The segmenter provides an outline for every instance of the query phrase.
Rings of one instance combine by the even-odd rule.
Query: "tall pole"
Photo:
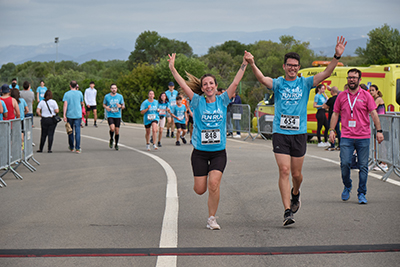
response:
[[[56,49],[56,63],[58,60],[58,47],[59,37],[55,37]]]

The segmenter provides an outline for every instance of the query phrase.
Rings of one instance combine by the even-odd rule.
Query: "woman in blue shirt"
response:
[[[316,95],[315,94],[314,100],[313,107],[318,109],[317,110],[316,116],[317,122],[317,129],[318,147],[325,147],[330,146],[330,143],[328,143],[328,131],[329,127],[325,109],[321,106],[327,101],[327,98],[325,94],[325,89],[326,89],[325,85],[321,84],[320,84],[316,87],[315,91]],[[321,133],[322,127],[323,125],[325,129],[324,134],[325,143],[321,141]]]
[[[218,231],[221,227],[217,224],[215,215],[218,208],[220,193],[220,185],[223,172],[225,168],[227,159],[225,150],[226,144],[226,115],[227,107],[245,71],[247,64],[244,58],[241,66],[232,83],[226,91],[221,96],[217,96],[217,83],[215,77],[210,74],[205,74],[199,79],[188,73],[189,81],[185,81],[176,70],[174,65],[176,55],[174,52],[169,58],[169,67],[173,76],[190,100],[193,111],[194,125],[192,143],[194,147],[191,158],[193,174],[194,174],[194,191],[200,195],[204,194],[208,189],[209,193],[208,202],[208,207],[209,217],[207,221],[207,228]]]
[[[150,148],[150,135],[152,129],[153,146],[153,147],[156,151],[159,148],[156,146],[157,138],[157,134],[159,117],[158,112],[158,101],[154,99],[155,93],[151,90],[148,95],[148,99],[142,102],[140,109],[141,114],[145,115],[144,116],[144,126],[146,130],[145,138],[146,140],[146,148],[149,152]]]
[[[170,108],[169,104],[169,100],[165,92],[162,92],[159,97],[158,102],[158,108],[159,120],[159,124],[158,147],[162,147],[161,143],[162,133],[165,126],[166,120],[166,116]]]

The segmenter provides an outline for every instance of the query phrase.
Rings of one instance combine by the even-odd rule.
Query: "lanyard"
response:
[[[354,100],[353,104],[351,104],[350,97],[349,98],[349,93],[347,93],[347,94],[349,105],[351,109],[351,118],[353,118],[353,109],[355,105],[357,99],[360,93],[359,91],[355,99]]]

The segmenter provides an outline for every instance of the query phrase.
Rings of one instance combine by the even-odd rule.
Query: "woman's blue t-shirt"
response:
[[[159,121],[159,117],[157,109],[158,109],[158,101],[153,99],[153,101],[151,102],[147,99],[141,103],[140,111],[147,109],[149,105],[151,105],[150,109],[144,114],[144,125],[148,125],[149,124],[153,121]]]
[[[324,95],[320,94],[316,94],[314,98],[314,102],[316,102],[318,106],[323,105],[326,101],[327,100]],[[316,109],[320,109],[323,107],[319,107]]]
[[[226,144],[226,119],[227,107],[230,101],[227,92],[226,92],[221,95],[216,97],[216,101],[212,103],[206,103],[206,99],[198,94],[194,94],[191,101],[191,105],[193,112],[193,121],[194,119],[193,130],[192,143],[195,149],[202,151],[208,151],[208,152],[225,150]]]

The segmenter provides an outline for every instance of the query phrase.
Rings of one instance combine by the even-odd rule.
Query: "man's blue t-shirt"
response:
[[[122,114],[121,112],[121,108],[119,108],[118,109],[117,104],[123,105],[124,103],[124,99],[122,95],[118,93],[114,96],[111,95],[111,92],[104,97],[103,105],[104,104],[110,107],[111,110],[109,111],[106,110],[107,119],[108,118],[121,118]]]
[[[169,102],[162,103],[158,102],[158,107],[159,111],[158,113],[160,118],[165,117],[167,112],[167,108],[170,108]]]
[[[62,101],[65,102],[66,101],[68,105],[67,108],[66,117],[70,119],[81,119],[82,117],[82,107],[81,103],[83,102],[83,95],[81,91],[75,90],[70,90],[64,94],[63,99]]]
[[[44,95],[47,90],[47,87],[39,87],[41,86],[37,87],[36,92],[39,93],[39,102],[42,100],[44,100]]]
[[[149,105],[151,105],[150,109],[144,114],[144,125],[148,125],[149,124],[153,121],[159,121],[159,117],[157,109],[158,109],[158,101],[153,99],[153,101],[151,102],[147,99],[141,103],[140,111],[147,109]]]
[[[177,106],[172,107],[171,109],[171,113],[178,117],[178,119],[174,117],[174,123],[186,124],[186,119],[185,115],[186,111],[186,107],[183,105],[181,105],[181,107]]]
[[[303,134],[307,132],[307,105],[311,88],[313,87],[314,76],[305,78],[303,77],[298,77],[293,81],[288,81],[281,77],[273,80],[273,87],[275,103],[275,112],[273,124],[273,133],[277,133],[289,135]]]
[[[7,108],[5,104],[1,99],[0,102],[3,108],[3,113],[1,113],[0,114],[0,120],[3,120],[3,114],[4,113],[7,113],[8,112]]]
[[[227,107],[230,101],[227,92],[226,92],[221,95],[216,97],[216,101],[212,103],[206,103],[206,99],[198,94],[194,94],[191,101],[191,105],[193,112],[194,128],[193,130],[192,143],[195,149],[208,152],[225,150],[226,144],[226,121]]]
[[[178,92],[177,90],[173,90],[172,92],[168,90],[166,91],[165,92],[165,93],[168,98],[169,104],[170,102],[170,107],[172,107],[176,105],[176,97],[178,96]]]
[[[27,107],[27,104],[25,100],[26,99],[20,98],[19,97],[20,103],[18,103],[19,108],[20,112],[20,118],[22,121],[25,117],[25,107]]]

